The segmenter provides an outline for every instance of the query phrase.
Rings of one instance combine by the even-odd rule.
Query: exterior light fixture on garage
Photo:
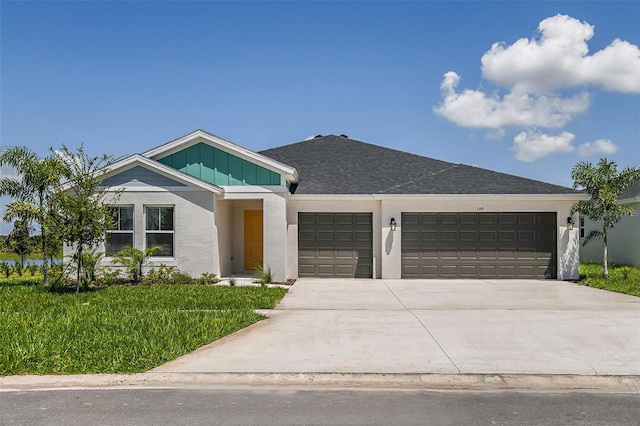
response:
[[[568,217],[567,218],[567,226],[568,230],[573,230],[574,225],[574,221],[572,217],[570,216]]]
[[[397,223],[394,218],[391,218],[390,223],[390,227],[391,231],[395,231],[397,226]]]

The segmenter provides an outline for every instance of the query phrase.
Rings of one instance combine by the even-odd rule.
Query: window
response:
[[[580,217],[580,222],[579,220],[580,228],[580,238],[584,238],[585,236],[585,221],[584,217]]]
[[[113,206],[111,210],[115,222],[112,229],[108,231],[105,242],[106,250],[106,256],[112,256],[126,246],[133,246],[133,238],[134,234],[133,229],[133,214],[134,208],[131,206]]]
[[[145,207],[146,219],[146,247],[160,246],[162,249],[154,254],[154,256],[163,257],[173,257],[174,253],[174,207]]]

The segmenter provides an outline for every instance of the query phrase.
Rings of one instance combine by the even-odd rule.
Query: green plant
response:
[[[123,283],[123,279],[119,270],[111,270],[110,268],[106,268],[101,271],[101,273],[99,278],[99,282],[106,285],[110,285]]]
[[[97,277],[98,265],[100,261],[104,256],[104,252],[99,252],[95,249],[88,252],[84,252],[82,255],[82,281],[83,286],[87,287],[90,283],[94,283],[97,281]]]
[[[27,264],[25,268],[29,273],[31,276],[35,276],[37,273],[39,269],[39,267],[37,264],[33,263],[27,263]]]
[[[627,266],[623,266],[619,268],[619,270],[621,273],[624,279],[624,280],[628,280],[632,270],[631,267]]]
[[[13,270],[15,274],[16,274],[20,277],[22,277],[24,270],[23,266],[21,262],[15,262],[13,266]]]
[[[263,286],[272,282],[273,281],[271,269],[268,267],[258,267],[255,271],[253,275],[254,278]]]
[[[52,207],[58,192],[59,185],[65,169],[64,165],[60,158],[54,155],[42,159],[27,147],[3,147],[0,153],[0,166],[9,165],[15,168],[18,174],[16,178],[6,177],[0,178],[0,195],[11,196],[15,200],[7,205],[3,219],[9,221],[16,219],[26,220],[30,222],[35,221],[39,226],[41,234],[41,246],[43,265],[43,286],[49,286],[48,273],[48,257],[49,237],[54,226],[54,220],[56,216]]]
[[[6,279],[7,278],[11,275],[11,266],[6,262],[0,262],[0,273],[2,273]]]
[[[143,276],[144,268],[149,262],[149,258],[162,249],[162,246],[155,246],[142,250],[128,246],[120,250],[113,258],[113,263],[121,265],[125,267],[131,278],[135,282],[140,282]]]
[[[216,275],[217,274],[204,272],[198,280],[201,285],[212,284],[219,282],[219,280]]]
[[[230,275],[229,281],[229,285],[233,287],[237,286],[236,285],[236,278],[232,275],[231,277]]]
[[[61,160],[65,167],[64,174],[67,180],[65,189],[56,194],[55,205],[59,224],[57,233],[65,244],[74,247],[76,264],[76,292],[78,292],[80,283],[87,285],[87,273],[83,274],[85,257],[84,253],[85,247],[93,247],[104,241],[108,230],[113,229],[114,219],[110,203],[115,203],[121,194],[121,190],[113,191],[102,185],[103,175],[101,169],[108,166],[111,158],[107,156],[97,157],[91,157],[86,154],[82,146],[72,153],[65,145],[55,153]]]
[[[174,270],[170,277],[169,284],[192,284],[194,281],[192,277],[188,274],[180,271],[178,270]]]
[[[167,284],[171,282],[171,278],[175,271],[175,267],[170,267],[162,263],[158,268],[151,268],[144,276],[142,281],[146,284]]]

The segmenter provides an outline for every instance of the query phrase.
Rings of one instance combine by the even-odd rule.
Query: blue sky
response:
[[[640,2],[363,2],[92,2],[0,2],[0,141],[2,146],[25,145],[42,155],[63,144],[73,148],[83,143],[90,155],[111,154],[117,157],[147,150],[200,128],[255,151],[295,142],[317,134],[347,134],[351,138],[457,163],[463,163],[569,186],[571,169],[579,160],[596,161],[605,155],[622,166],[640,165]],[[2,223],[0,233],[6,233],[10,226]]]

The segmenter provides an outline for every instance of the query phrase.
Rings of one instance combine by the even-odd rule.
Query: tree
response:
[[[6,239],[5,243],[9,250],[20,257],[20,264],[23,269],[24,267],[25,257],[33,251],[34,246],[30,234],[33,230],[28,221],[26,220],[15,220],[13,229]]]
[[[584,189],[592,198],[587,201],[580,201],[572,206],[571,213],[577,212],[596,222],[600,222],[600,229],[593,230],[585,238],[583,246],[595,239],[603,238],[603,277],[608,279],[608,262],[607,239],[608,230],[612,228],[621,220],[624,215],[631,215],[634,211],[632,207],[618,204],[618,196],[627,189],[634,180],[640,179],[640,168],[634,167],[629,167],[619,171],[615,162],[602,158],[595,166],[588,162],[579,162],[572,170],[571,176],[574,181],[573,187],[577,189]]]
[[[113,263],[121,265],[127,268],[127,270],[134,282],[139,282],[143,276],[143,268],[149,263],[149,258],[162,249],[162,246],[153,246],[144,250],[145,251],[128,246],[121,249],[113,258]]]
[[[84,249],[93,247],[104,241],[106,231],[112,228],[113,218],[108,204],[116,202],[121,192],[109,192],[107,188],[101,187],[102,181],[101,169],[108,166],[110,160],[109,156],[91,157],[86,154],[82,146],[73,153],[63,144],[62,150],[55,152],[65,166],[65,176],[68,180],[56,197],[56,208],[58,215],[57,221],[60,225],[58,234],[64,243],[73,247],[75,252],[73,257],[77,266],[76,275],[76,291],[78,293],[83,271]]]
[[[9,221],[16,219],[37,223],[40,228],[43,265],[43,286],[49,286],[48,267],[48,237],[51,231],[52,217],[52,207],[53,199],[58,188],[64,171],[63,163],[55,156],[41,158],[27,147],[8,147],[0,150],[0,166],[9,165],[16,169],[17,177],[5,177],[0,179],[0,195],[13,197],[14,201],[8,204],[2,220]]]

